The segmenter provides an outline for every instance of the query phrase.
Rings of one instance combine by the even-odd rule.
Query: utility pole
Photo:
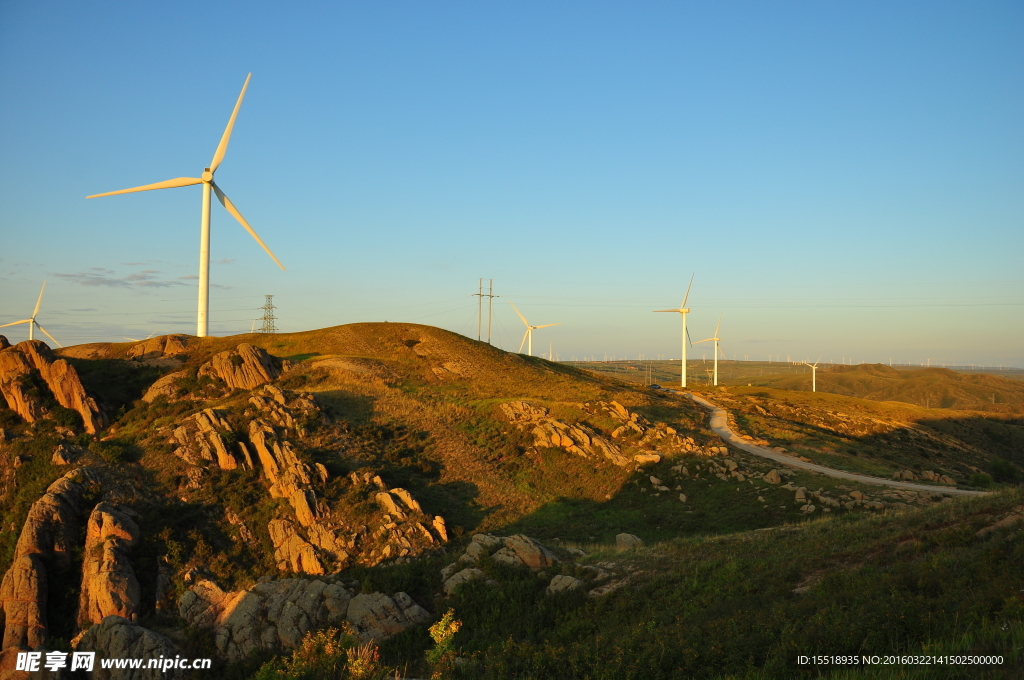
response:
[[[481,339],[481,331],[482,301],[483,297],[482,288],[482,277],[478,281],[478,294],[472,294],[478,297],[478,341],[482,340]]]
[[[480,277],[478,285],[478,293],[471,296],[478,296],[478,341],[482,340],[482,301],[484,297],[488,297],[488,314],[487,343],[491,345],[492,329],[493,305],[493,298],[501,296],[493,295],[493,279],[489,279],[489,286],[488,293],[484,294],[482,284],[483,279]]]
[[[266,301],[263,307],[259,308],[264,312],[262,319],[262,325],[260,329],[260,333],[276,333],[277,329],[275,324],[276,318],[273,310],[277,308],[272,303],[272,299],[273,295],[265,295]]]

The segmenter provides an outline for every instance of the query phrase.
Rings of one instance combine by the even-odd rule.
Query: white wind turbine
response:
[[[703,342],[714,341],[714,375],[713,382],[714,386],[718,386],[718,357],[720,349],[719,345],[720,339],[718,335],[721,321],[721,314],[713,337],[699,341],[693,344],[699,344]]]
[[[686,316],[690,310],[686,308],[686,304],[692,283],[695,274],[692,274],[690,282],[679,309],[659,310],[654,310],[655,313],[666,312],[675,312],[680,313],[682,321],[682,348],[681,371],[681,385],[684,389],[687,385],[687,369],[686,362],[687,358],[686,347],[688,336],[686,324]]]
[[[36,305],[30,318],[6,324],[0,325],[0,328],[17,325],[25,323],[29,324],[29,340],[34,340],[34,328],[37,327],[59,347],[63,347],[36,321],[36,317],[39,311],[46,285],[46,281],[44,280]]]
[[[247,222],[229,199],[214,182],[213,178],[226,153],[231,134],[251,77],[251,72],[247,77],[224,132],[209,167],[204,169],[201,178],[181,177],[138,187],[88,196],[85,198],[91,198],[160,189],[183,187],[199,184],[203,185],[202,203],[198,305],[197,336],[206,337],[208,332],[209,279],[210,222],[211,214],[211,189],[228,212],[241,224],[283,271],[285,268]]]
[[[812,365],[807,362],[801,362],[805,365],[809,366],[812,370],[812,392],[816,392],[816,371],[819,361],[820,363],[820,358]]]
[[[530,325],[525,318],[514,305],[510,301],[510,304],[523,322],[527,329],[523,337],[518,353],[521,353],[524,344],[528,343],[528,356],[532,356],[532,332],[537,329],[552,326],[561,325],[561,322],[552,324],[548,324],[533,326]]]

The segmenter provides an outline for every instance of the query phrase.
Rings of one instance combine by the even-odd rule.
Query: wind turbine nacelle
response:
[[[213,177],[213,173],[211,172],[210,168],[205,168],[203,173],[202,173],[201,177],[204,182],[208,182],[212,181]]]

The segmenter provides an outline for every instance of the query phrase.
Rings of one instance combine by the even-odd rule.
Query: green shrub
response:
[[[989,475],[982,473],[973,473],[968,482],[969,486],[984,488],[990,487],[994,481]]]

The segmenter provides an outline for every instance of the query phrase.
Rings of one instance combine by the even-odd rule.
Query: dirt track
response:
[[[737,435],[729,428],[726,410],[692,393],[683,393],[686,397],[711,411],[710,428],[728,444],[752,454],[772,460],[787,466],[811,471],[831,477],[873,485],[886,486],[916,491],[926,491],[950,495],[971,496],[984,496],[988,492],[957,489],[947,486],[931,485],[893,480],[837,470],[801,460],[749,442]]]

